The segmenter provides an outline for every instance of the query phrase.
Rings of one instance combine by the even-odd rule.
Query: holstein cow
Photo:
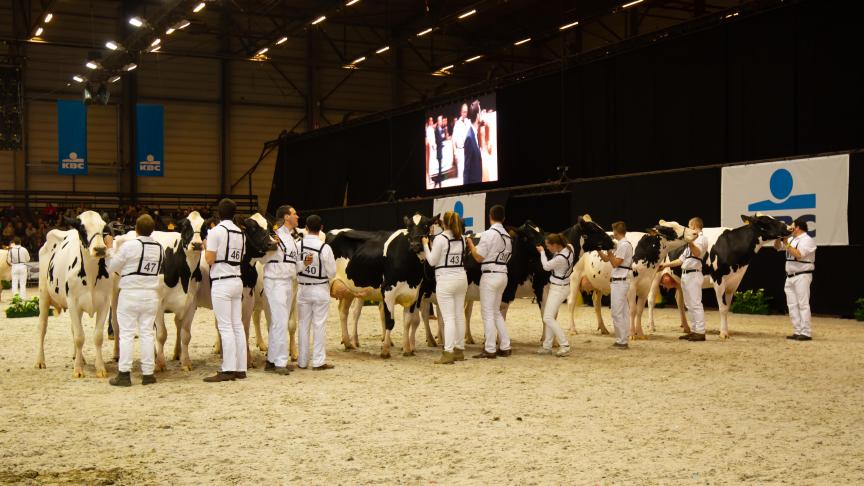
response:
[[[39,348],[35,364],[35,368],[45,368],[44,341],[47,325],[49,307],[54,306],[57,310],[68,309],[71,321],[75,350],[74,377],[84,377],[84,367],[83,347],[85,336],[81,320],[84,312],[95,317],[94,343],[96,355],[95,367],[97,377],[106,377],[107,373],[102,355],[103,328],[108,312],[112,286],[105,262],[106,247],[103,238],[106,227],[105,221],[95,211],[84,211],[75,219],[66,220],[72,229],[65,231],[56,229],[49,232],[39,252],[39,302],[40,306],[39,325]]]
[[[674,222],[661,221],[646,233],[627,231],[626,238],[634,247],[632,270],[633,277],[627,295],[630,311],[630,336],[637,338],[645,338],[641,325],[641,314],[655,274],[658,266],[665,258],[670,249],[681,247],[696,237],[696,232]],[[603,321],[601,311],[601,296],[611,292],[610,278],[612,270],[611,264],[601,260],[596,252],[588,252],[583,255],[576,264],[571,275],[570,295],[568,301],[571,322],[570,333],[575,332],[574,311],[578,301],[583,281],[587,281],[593,293],[593,302],[597,320],[598,329],[603,334],[609,334]]]
[[[155,371],[163,371],[166,365],[164,353],[164,345],[167,339],[167,332],[163,317],[166,311],[173,313],[176,330],[176,338],[173,359],[179,360],[183,371],[191,371],[191,362],[188,352],[188,348],[191,337],[191,326],[197,306],[197,292],[201,279],[200,264],[204,238],[206,238],[207,228],[204,220],[197,211],[193,211],[185,218],[179,221],[176,226],[179,232],[154,231],[150,236],[162,245],[164,254],[159,290],[160,302],[156,315],[156,348]],[[118,324],[116,311],[119,294],[119,279],[115,279],[112,300],[112,322],[116,334]],[[125,242],[136,238],[136,233],[132,231],[115,239],[114,248],[119,249]],[[117,344],[120,340],[115,340],[115,356],[117,356]]]
[[[349,230],[340,232],[329,243],[337,260],[337,276],[331,287],[331,295],[338,299],[372,298],[384,302],[381,307],[382,317],[385,327],[381,357],[390,358],[390,335],[395,323],[393,316],[397,304],[403,306],[403,322],[404,328],[403,355],[414,355],[416,330],[419,324],[417,309],[418,290],[423,278],[423,267],[422,238],[428,234],[430,226],[438,219],[415,214],[412,218],[404,217],[406,228],[392,232],[365,232]],[[343,329],[343,344],[347,341],[353,345],[346,337],[347,329]]]
[[[270,236],[269,225],[262,226],[254,219],[250,217],[245,219],[240,226],[245,236],[245,255],[241,263],[241,279],[243,283],[242,304],[242,317],[247,343],[247,358],[248,366],[254,368],[256,364],[254,357],[248,350],[249,327],[254,308],[256,295],[255,288],[259,281],[258,271],[255,266],[255,261],[262,258],[269,251],[275,250],[276,244]],[[197,301],[198,307],[212,309],[211,290],[209,275],[209,267],[202,254],[200,262],[200,268],[202,279],[198,289]],[[214,347],[214,353],[221,353],[221,341],[217,334],[217,338]]]

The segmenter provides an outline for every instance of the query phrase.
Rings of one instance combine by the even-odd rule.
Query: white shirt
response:
[[[240,277],[241,273],[239,263],[245,254],[245,237],[241,237],[242,233],[238,227],[230,220],[223,220],[216,226],[208,231],[206,242],[206,250],[216,252],[216,262],[211,266],[210,273],[210,278],[215,279],[224,277],[235,276]],[[228,261],[238,263],[233,265],[225,261],[228,256]]]
[[[801,252],[801,257],[796,259],[789,251],[786,251],[786,259],[785,270],[787,274],[815,270],[815,252],[817,248],[816,241],[805,232],[796,237],[790,237],[788,241],[791,247],[795,248]]]
[[[468,119],[466,118],[464,119],[459,119],[454,125],[453,129],[452,138],[454,146],[458,151],[464,148],[464,144],[468,133]]]
[[[268,261],[264,262],[264,278],[277,279],[292,279],[296,277],[297,271],[297,262],[299,258],[299,247],[289,229],[283,225],[276,231],[277,239],[277,248],[272,257]]]
[[[30,261],[30,256],[28,250],[24,247],[12,244],[9,249],[7,255],[7,262],[11,265],[23,264]]]
[[[426,258],[429,263],[435,270],[436,279],[439,278],[466,277],[463,263],[466,246],[465,245],[464,236],[460,239],[454,239],[453,233],[449,230],[446,230],[433,238],[431,248],[428,244],[424,245],[424,250],[426,254]]]
[[[141,289],[156,290],[159,286],[159,274],[161,269],[163,253],[162,246],[152,238],[148,236],[140,236],[134,240],[127,241],[117,250],[111,249],[105,254],[108,273],[118,273],[120,277],[119,289]]]
[[[569,285],[569,280],[575,261],[575,251],[573,246],[569,244],[547,261],[546,252],[540,252],[541,264],[544,270],[552,272],[549,279],[551,284],[562,285]]]
[[[324,244],[317,234],[315,235],[306,235],[302,241],[296,266],[298,273],[298,280],[301,285],[309,285],[329,283],[336,275],[336,267],[335,258],[329,245]],[[304,261],[307,254],[312,255],[313,259],[311,264],[307,267]]]
[[[700,251],[700,256],[698,257],[693,256],[691,251],[690,244],[686,247],[680,258],[682,262],[681,266],[682,270],[702,270],[702,261],[707,256],[708,246],[708,241],[702,232],[699,232],[698,237],[692,242]]]
[[[618,240],[616,249],[614,253],[614,256],[623,260],[618,267],[614,267],[611,273],[611,278],[625,278],[630,274],[632,266],[632,260],[634,252],[632,245],[626,238]]]
[[[507,272],[507,264],[512,254],[512,241],[509,235],[501,223],[494,223],[491,227],[481,234],[480,241],[476,247],[477,251],[484,259],[482,263],[482,272]]]

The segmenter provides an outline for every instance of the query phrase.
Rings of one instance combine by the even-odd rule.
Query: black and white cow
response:
[[[415,336],[419,321],[417,309],[418,290],[423,279],[423,259],[422,238],[428,234],[430,226],[438,219],[416,214],[411,218],[404,218],[405,229],[389,232],[366,232],[350,230],[339,232],[329,242],[337,262],[337,276],[331,287],[331,295],[338,299],[368,299],[384,302],[380,307],[385,328],[381,357],[389,359],[391,342],[390,335],[395,323],[393,316],[397,304],[403,306],[403,322],[404,328],[403,355],[414,355]],[[355,345],[347,336],[347,328],[343,328],[343,343],[347,347]]]
[[[39,250],[39,302],[40,306],[39,325],[40,340],[35,368],[45,368],[44,343],[49,310],[51,306],[58,310],[68,309],[71,321],[75,352],[73,377],[85,377],[84,368],[83,346],[85,338],[82,322],[83,312],[95,317],[94,341],[96,356],[95,366],[97,377],[106,377],[107,373],[102,355],[103,327],[108,314],[112,283],[105,262],[106,248],[103,236],[107,230],[105,221],[95,211],[84,211],[75,219],[66,220],[71,230],[53,230],[48,233],[45,244]]]
[[[8,250],[4,249],[0,249],[0,281],[7,281],[11,280],[11,267],[7,259],[8,257]],[[0,286],[0,302],[2,302],[2,286]]]

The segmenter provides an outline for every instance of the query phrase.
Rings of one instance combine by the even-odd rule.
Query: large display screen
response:
[[[427,190],[498,181],[497,127],[496,94],[482,96],[469,98],[429,110],[426,114],[425,131],[425,182]]]

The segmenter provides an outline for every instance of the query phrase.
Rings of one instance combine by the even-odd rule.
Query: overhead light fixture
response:
[[[161,49],[161,45],[156,45],[158,46],[152,47],[149,50],[151,53],[159,51]]]
[[[390,48],[389,46],[385,46],[381,48],[377,50],[376,49],[376,54],[381,54],[389,50]]]
[[[476,9],[473,9],[469,11],[462,14],[457,18],[462,19],[463,19],[473,15],[476,14]]]
[[[514,45],[514,46],[518,46],[522,45],[531,41],[532,39],[529,37],[515,42]]]
[[[170,27],[166,30],[165,34],[168,35],[170,35],[176,31],[176,29],[172,27]]]
[[[105,45],[106,47],[112,50],[118,50],[120,47],[120,45],[113,41],[109,41],[105,43]]]
[[[280,45],[284,43],[288,40],[288,37],[281,37],[276,43],[276,45]]]
[[[94,61],[89,61],[84,65],[88,68],[92,70],[98,69],[100,67],[99,63],[98,63]]]
[[[260,56],[268,52],[269,48],[265,47],[257,51],[256,55],[259,56]]]
[[[44,31],[44,30],[41,26],[37,28],[34,34],[35,37],[39,37]]]
[[[427,29],[422,31],[417,34],[417,37],[420,37],[432,32],[433,28],[429,28]]]
[[[559,30],[562,31],[578,25],[579,25],[579,22],[577,21],[559,27]]]
[[[621,6],[622,9],[625,9],[643,2],[645,0],[635,0]]]
[[[133,70],[137,68],[137,64],[133,63],[129,63],[122,67],[123,70],[128,72]]]
[[[361,0],[350,0],[344,5],[347,6],[351,6],[359,2]]]
[[[49,13],[46,14],[43,21],[47,24],[48,23],[50,23],[53,18],[53,14],[49,12]]]
[[[84,82],[84,78],[78,75],[73,75],[72,79],[77,82],[80,83]]]
[[[111,77],[110,77],[108,81],[112,83],[114,83],[121,79],[121,76],[119,75],[115,75]]]
[[[326,20],[326,16],[322,15],[310,23],[313,25],[316,25]]]
[[[352,64],[357,64],[367,59],[366,58],[365,56],[364,56],[362,56],[352,61]]]
[[[194,13],[197,13],[204,9],[206,5],[205,2],[200,2],[193,10]]]
[[[142,20],[138,17],[131,17],[128,22],[132,25],[136,27],[140,27],[144,25],[144,21]]]
[[[483,57],[483,55],[478,55],[467,59],[463,62],[468,63],[469,63],[477,60]]]
[[[150,46],[153,47],[157,46],[161,43],[161,39],[160,38],[156,38],[155,40],[151,42]]]
[[[455,66],[451,64],[452,65],[450,65],[440,68],[440,71],[446,71],[453,68]]]
[[[190,24],[190,22],[189,21],[184,19],[177,24],[175,28],[176,29],[178,30],[183,29],[189,26]]]
[[[733,12],[735,13],[731,13],[724,16],[724,19],[727,19],[738,16],[739,14],[739,12]]]

